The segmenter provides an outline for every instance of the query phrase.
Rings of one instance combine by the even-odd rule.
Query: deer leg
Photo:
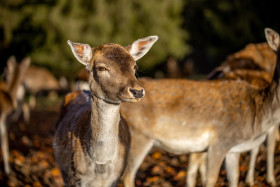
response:
[[[207,185],[206,184],[206,163],[207,153],[202,153],[201,157],[200,168],[199,166],[200,175],[203,186]]]
[[[153,145],[153,140],[146,137],[136,132],[134,132],[131,128],[131,146],[128,157],[127,166],[125,172],[123,176],[124,186],[127,187],[132,187],[136,186],[134,184],[135,176],[137,171],[144,159],[147,154],[152,147]]]
[[[187,176],[187,180],[186,187],[195,187],[197,175],[198,169],[200,170],[200,174],[203,186],[204,184],[205,186],[206,174],[206,168],[205,161],[207,153],[192,153],[191,155],[190,153],[190,158],[188,167]]]
[[[246,180],[245,180],[247,184],[249,184],[251,187],[254,183],[254,174],[256,159],[257,155],[259,151],[259,146],[255,147],[255,148],[251,150],[250,155],[250,160],[249,169],[246,176]]]
[[[216,145],[213,145],[208,148],[207,157],[207,172],[206,187],[214,187],[215,185],[219,174],[220,168],[228,150],[229,150],[227,147],[223,146],[222,141]]]
[[[34,109],[36,106],[36,99],[35,94],[31,94],[29,100],[29,105],[31,109]]]
[[[240,154],[238,153],[227,153],[225,161],[226,165],[226,168],[227,178],[229,182],[229,186],[232,187],[236,187],[238,186],[239,176],[239,162]]]
[[[273,186],[276,186],[276,182],[274,174],[274,156],[276,140],[277,135],[278,131],[279,125],[277,125],[273,127],[268,131],[267,140],[267,179],[266,179],[268,183],[269,183]]]
[[[10,173],[9,158],[9,151],[8,140],[8,136],[6,126],[6,117],[5,115],[1,115],[0,120],[0,124],[1,146],[2,151],[3,155],[4,167],[5,173],[8,174]]]
[[[29,123],[30,119],[30,111],[29,106],[25,103],[24,102],[22,108],[23,106],[23,113],[24,121],[25,123]]]
[[[275,134],[275,137],[276,141],[280,141],[279,127],[280,124],[279,124],[275,126],[275,132],[276,130]]]

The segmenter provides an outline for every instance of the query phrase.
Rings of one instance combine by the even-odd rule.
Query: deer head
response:
[[[127,47],[123,47],[117,44],[106,44],[93,48],[91,48],[88,44],[76,43],[68,41],[74,55],[80,63],[86,66],[89,73],[89,79],[90,89],[93,95],[96,97],[111,103],[119,104],[123,101],[128,102],[135,102],[139,101],[143,97],[145,93],[144,89],[140,86],[135,76],[135,72],[137,68],[136,61],[146,54],[159,37],[156,36],[151,36],[137,40]]]

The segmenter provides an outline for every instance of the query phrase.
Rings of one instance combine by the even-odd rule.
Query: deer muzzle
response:
[[[144,89],[139,90],[133,89],[129,89],[129,90],[135,99],[136,98],[140,98],[144,97],[145,92]]]

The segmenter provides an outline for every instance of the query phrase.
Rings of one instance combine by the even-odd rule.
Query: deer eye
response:
[[[102,66],[95,68],[99,71],[106,71],[107,69],[105,67]]]

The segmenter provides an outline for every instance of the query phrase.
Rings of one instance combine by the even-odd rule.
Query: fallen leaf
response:
[[[174,178],[174,180],[178,181],[179,180],[182,178],[185,178],[186,176],[186,171],[179,171],[178,173]]]
[[[156,181],[160,179],[159,178],[158,176],[152,176],[154,177],[149,177],[147,178],[147,182],[151,183]]]
[[[60,170],[57,168],[53,168],[51,171],[52,175],[55,177],[60,177]]]
[[[156,152],[152,154],[152,158],[158,160],[156,159],[160,159],[162,156],[160,152]]]
[[[168,174],[173,175],[173,176],[176,175],[176,172],[174,168],[170,167],[166,167],[165,170]]]

